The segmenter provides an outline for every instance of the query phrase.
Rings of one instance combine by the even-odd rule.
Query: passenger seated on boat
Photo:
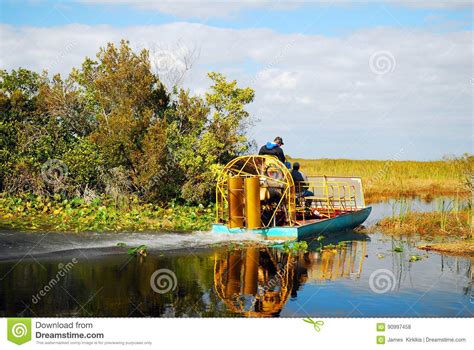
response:
[[[274,140],[274,142],[267,142],[267,144],[261,147],[260,152],[259,150],[259,155],[271,155],[276,157],[283,163],[285,163],[286,159],[283,151],[281,147],[282,146],[284,145],[283,141],[281,137],[277,136]]]
[[[300,165],[297,161],[293,164],[293,168],[291,172],[291,175],[295,184],[296,191],[299,196],[303,197],[314,196],[314,193],[311,191],[309,191],[309,187],[307,183],[307,178],[303,173],[299,171],[300,167]]]

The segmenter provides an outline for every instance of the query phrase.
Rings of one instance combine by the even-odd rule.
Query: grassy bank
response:
[[[451,255],[456,255],[463,256],[465,255],[470,256],[474,256],[474,239],[470,239],[466,240],[461,240],[453,242],[434,243],[418,245],[417,247],[424,250],[429,251],[434,251]]]
[[[471,234],[472,213],[466,209],[459,212],[428,212],[426,213],[412,212],[406,214],[402,217],[390,217],[382,219],[377,225],[378,228],[382,228],[385,232],[396,234],[398,233],[407,234],[415,233],[427,239],[438,237],[468,239]]]
[[[23,197],[0,197],[0,227],[15,229],[82,232],[83,231],[133,231],[156,230],[208,230],[214,219],[214,210],[210,207],[171,206],[167,208],[163,208],[150,204],[141,204],[132,198],[127,204],[117,205],[111,201],[103,198],[97,198],[91,201],[87,202],[80,198],[69,200],[62,200],[58,197],[52,198],[37,196],[25,196]]]
[[[301,170],[308,175],[361,176],[363,181],[366,200],[370,202],[383,198],[413,195],[467,194],[469,190],[466,186],[467,176],[474,166],[474,157],[465,157],[457,159],[425,162],[417,161],[393,161],[330,159],[318,159],[314,160],[302,159],[291,159],[291,163],[297,161],[301,164]]]
[[[474,256],[474,246],[472,220],[473,214],[471,207],[463,208],[452,206],[431,212],[423,213],[403,209],[401,204],[398,214],[383,219],[371,230],[381,230],[385,233],[396,235],[417,234],[421,240],[431,242],[428,244],[421,244],[417,248],[428,250],[433,250],[455,255],[467,255]]]

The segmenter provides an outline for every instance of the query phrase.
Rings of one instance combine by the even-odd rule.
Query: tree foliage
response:
[[[80,195],[85,197],[93,195],[134,196],[147,201],[165,202],[173,200],[183,200],[195,202],[211,199],[217,170],[234,157],[245,153],[250,146],[245,134],[251,118],[244,107],[254,99],[253,89],[238,87],[236,80],[228,82],[221,73],[209,73],[212,85],[204,97],[193,96],[189,90],[174,88],[169,92],[152,69],[148,51],[134,52],[127,41],[121,41],[119,46],[110,43],[98,51],[95,59],[86,58],[80,68],[73,69],[67,79],[55,74],[51,79],[46,72],[38,73],[21,68],[9,72],[0,70],[0,191],[12,194],[25,192],[50,195],[60,192],[66,197]],[[59,164],[67,169],[47,169],[48,164]]]

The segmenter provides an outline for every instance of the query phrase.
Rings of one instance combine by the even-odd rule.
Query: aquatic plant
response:
[[[411,212],[411,208],[406,198],[403,198],[399,200],[395,200],[391,201],[391,208],[392,212],[391,217],[394,222],[395,222],[397,227],[401,227],[403,223],[406,218],[407,214]]]
[[[432,212],[408,212],[404,215],[402,221],[398,216],[385,218],[379,221],[371,230],[382,230],[385,234],[400,235],[415,235],[424,240],[432,243],[419,246],[421,249],[442,251],[443,252],[452,252],[457,255],[474,255],[474,246],[472,243],[472,220],[473,214],[471,201],[468,201],[464,206],[457,197],[453,200],[440,199],[436,204],[436,209]]]
[[[285,253],[296,253],[307,252],[308,248],[308,245],[306,241],[287,241],[283,243],[282,248]]]
[[[345,248],[347,245],[348,244],[352,243],[350,242],[352,241],[340,241],[337,243],[337,247],[340,248]]]
[[[409,262],[415,262],[423,259],[422,258],[422,257],[418,255],[412,255],[409,260]]]
[[[54,231],[73,231],[77,232],[90,231],[132,231],[155,230],[208,230],[214,220],[214,212],[212,206],[172,206],[165,208],[152,204],[141,204],[135,198],[131,197],[128,204],[117,207],[112,199],[105,197],[98,197],[88,203],[81,198],[65,199],[58,195],[53,197],[25,195],[16,197],[0,196],[0,226],[11,228],[32,229],[30,230],[40,229]]]
[[[128,249],[127,253],[128,255],[139,256],[146,256],[147,254],[147,246],[145,245],[139,245],[141,246],[130,248]]]

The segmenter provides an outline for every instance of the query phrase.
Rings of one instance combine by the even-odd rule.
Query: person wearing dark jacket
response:
[[[280,162],[285,163],[286,159],[283,151],[281,147],[282,146],[284,145],[283,141],[281,137],[276,137],[273,142],[267,142],[267,144],[261,147],[260,152],[259,150],[259,155],[271,155],[276,156],[279,160]]]
[[[314,195],[312,191],[309,191],[309,187],[307,182],[307,178],[303,173],[299,171],[300,168],[300,164],[298,162],[294,162],[292,172],[291,170],[291,175],[295,184],[296,189],[297,193],[301,195],[303,197],[313,196]]]

